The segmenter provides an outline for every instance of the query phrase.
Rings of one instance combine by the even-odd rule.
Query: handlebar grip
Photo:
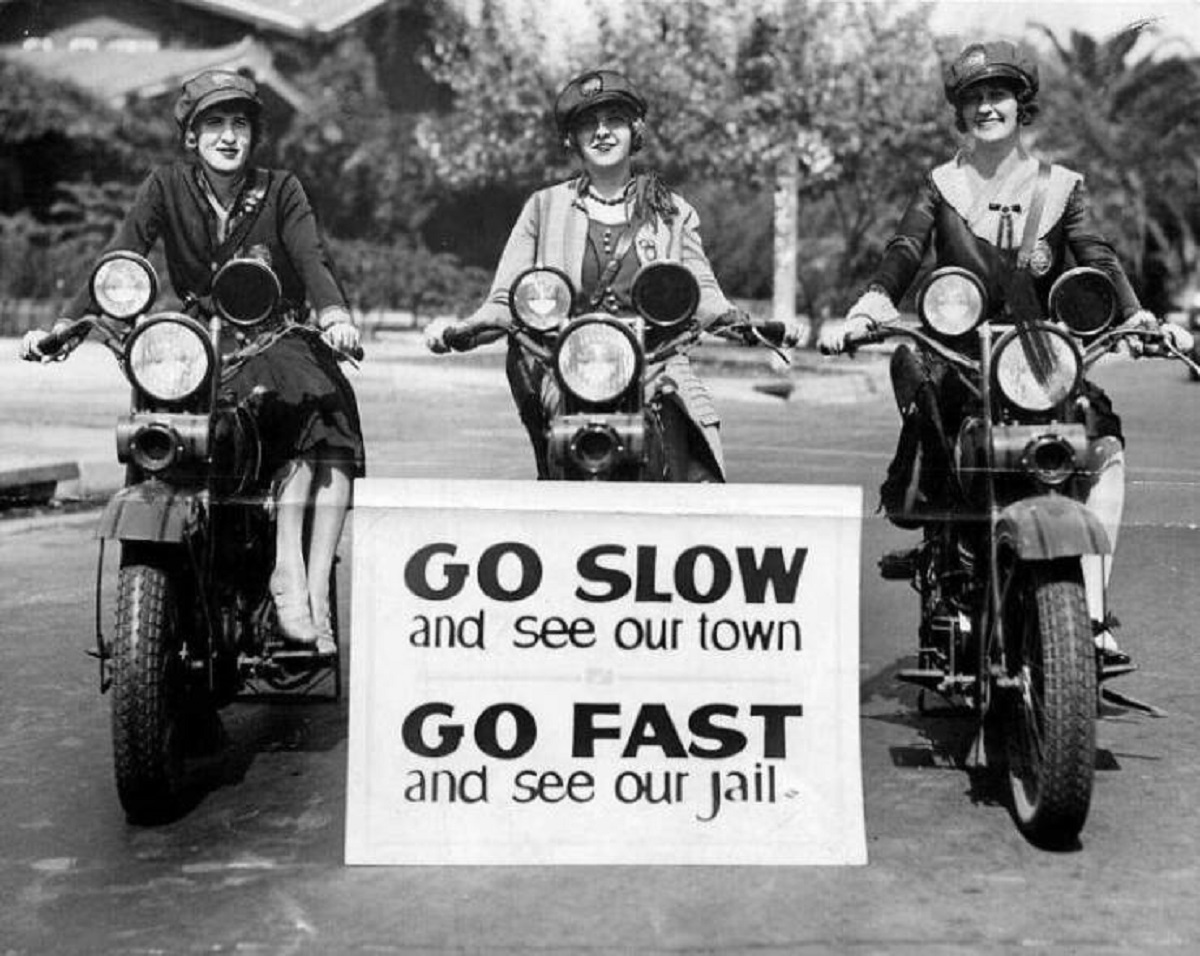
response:
[[[867,331],[860,334],[848,335],[845,340],[845,345],[846,349],[851,351],[863,346],[881,343],[887,336],[879,329],[874,330]]]
[[[89,319],[78,319],[58,332],[51,332],[39,341],[37,347],[42,354],[49,356],[55,355],[66,345],[74,339],[84,337],[93,325]]]
[[[450,327],[445,330],[442,337],[444,342],[451,350],[460,352],[470,350],[473,343],[473,334],[467,331]]]

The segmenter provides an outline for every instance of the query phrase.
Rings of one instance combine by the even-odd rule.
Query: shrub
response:
[[[432,251],[418,240],[404,236],[390,243],[335,239],[329,242],[337,271],[352,306],[358,310],[395,309],[411,312],[414,316],[432,316],[438,314],[466,314],[482,302],[489,288],[490,273],[478,267],[464,266],[454,254]]]

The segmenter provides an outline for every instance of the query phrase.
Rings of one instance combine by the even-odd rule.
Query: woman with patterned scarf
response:
[[[703,330],[738,314],[721,290],[702,247],[696,211],[652,172],[634,172],[632,158],[644,144],[647,102],[624,75],[608,70],[586,72],[567,83],[555,101],[555,121],[564,146],[578,157],[582,168],[579,176],[534,193],[526,203],[504,249],[488,299],[473,315],[458,323],[434,321],[426,329],[426,343],[433,352],[446,352],[448,331],[459,341],[468,336],[471,347],[499,338],[509,325],[509,286],[520,273],[536,264],[564,271],[578,292],[577,304],[589,311],[634,314],[629,292],[638,269],[647,262],[668,259],[681,262],[693,273],[701,288],[696,317]],[[718,416],[707,390],[694,373],[686,355],[676,355],[654,371],[655,388],[672,391],[678,401],[663,404],[665,411],[682,413],[683,421],[667,421],[668,445],[675,451],[676,465],[667,470],[674,481],[724,481],[724,469]],[[547,476],[546,406],[557,399],[556,388],[514,343],[508,351],[507,370],[513,397],[534,449],[539,479]]]

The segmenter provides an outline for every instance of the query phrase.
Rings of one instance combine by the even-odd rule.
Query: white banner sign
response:
[[[657,485],[369,480],[357,484],[353,524],[353,594],[346,860],[352,864],[856,864],[866,862],[858,730],[859,567],[861,491],[850,487],[758,485]]]

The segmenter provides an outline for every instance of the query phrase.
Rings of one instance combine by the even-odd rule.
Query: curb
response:
[[[50,526],[73,526],[96,522],[106,501],[124,485],[124,467],[115,462],[80,461],[68,463],[79,477],[59,482],[49,506],[34,506],[32,511],[9,517],[0,512],[0,537],[25,533],[36,528],[40,529]]]
[[[14,518],[0,518],[0,539],[52,528],[94,525],[98,523],[101,506],[99,502],[93,507],[89,507],[85,510],[65,512],[46,512]]]

